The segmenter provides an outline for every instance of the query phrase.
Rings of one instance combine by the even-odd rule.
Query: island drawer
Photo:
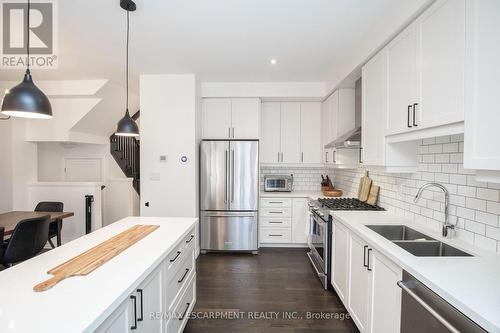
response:
[[[167,256],[165,261],[167,268],[167,272],[174,272],[178,269],[179,265],[183,261],[186,256],[194,247],[195,241],[196,243],[195,236],[195,229],[193,228],[174,248]]]
[[[183,288],[187,283],[189,279],[195,270],[194,250],[192,246],[185,258],[177,268],[177,270],[170,274],[166,274],[166,300],[165,304],[167,309],[171,309],[178,296]]]
[[[196,274],[192,274],[187,283],[187,287],[180,298],[173,308],[173,310],[169,313],[170,317],[166,324],[166,333],[178,333],[182,332],[186,324],[189,319],[190,313],[194,306],[196,299]]]
[[[292,207],[292,202],[291,198],[262,198],[261,197],[260,202],[261,207],[275,208],[279,208]]]

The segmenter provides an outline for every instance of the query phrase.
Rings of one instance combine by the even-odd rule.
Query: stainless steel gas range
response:
[[[309,214],[310,218],[307,239],[310,250],[307,254],[313,266],[325,289],[328,289],[328,282],[331,275],[330,259],[332,254],[332,218],[330,211],[334,210],[365,211],[383,211],[384,209],[378,206],[373,206],[354,198],[338,198],[334,199],[321,199],[309,201]]]

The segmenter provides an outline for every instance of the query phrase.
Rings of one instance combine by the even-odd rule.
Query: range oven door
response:
[[[310,260],[318,276],[326,289],[327,287],[327,281],[328,247],[328,223],[321,218],[320,216],[313,212],[310,212],[310,218],[308,240],[310,251],[308,254]]]

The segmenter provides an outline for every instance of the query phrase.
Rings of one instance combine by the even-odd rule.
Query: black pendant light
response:
[[[131,0],[121,0],[120,5],[127,13],[127,24],[126,47],[126,112],[124,117],[118,122],[117,129],[115,135],[120,136],[128,136],[135,137],[139,136],[139,129],[135,121],[131,117],[129,113],[129,41],[130,19],[130,12],[136,10],[136,4]]]
[[[22,82],[18,85],[6,91],[1,103],[1,113],[8,116],[17,117],[39,119],[49,119],[53,117],[51,105],[46,95],[34,84],[30,71],[30,32],[29,28],[30,24],[30,0],[28,0],[27,17],[27,68]]]

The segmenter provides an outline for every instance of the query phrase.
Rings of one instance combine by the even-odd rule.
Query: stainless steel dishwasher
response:
[[[474,333],[479,332],[483,333],[487,332],[446,301],[436,294],[410,274],[403,271],[403,280],[397,283],[402,290],[401,329],[401,333],[442,333],[447,332],[460,333]]]

